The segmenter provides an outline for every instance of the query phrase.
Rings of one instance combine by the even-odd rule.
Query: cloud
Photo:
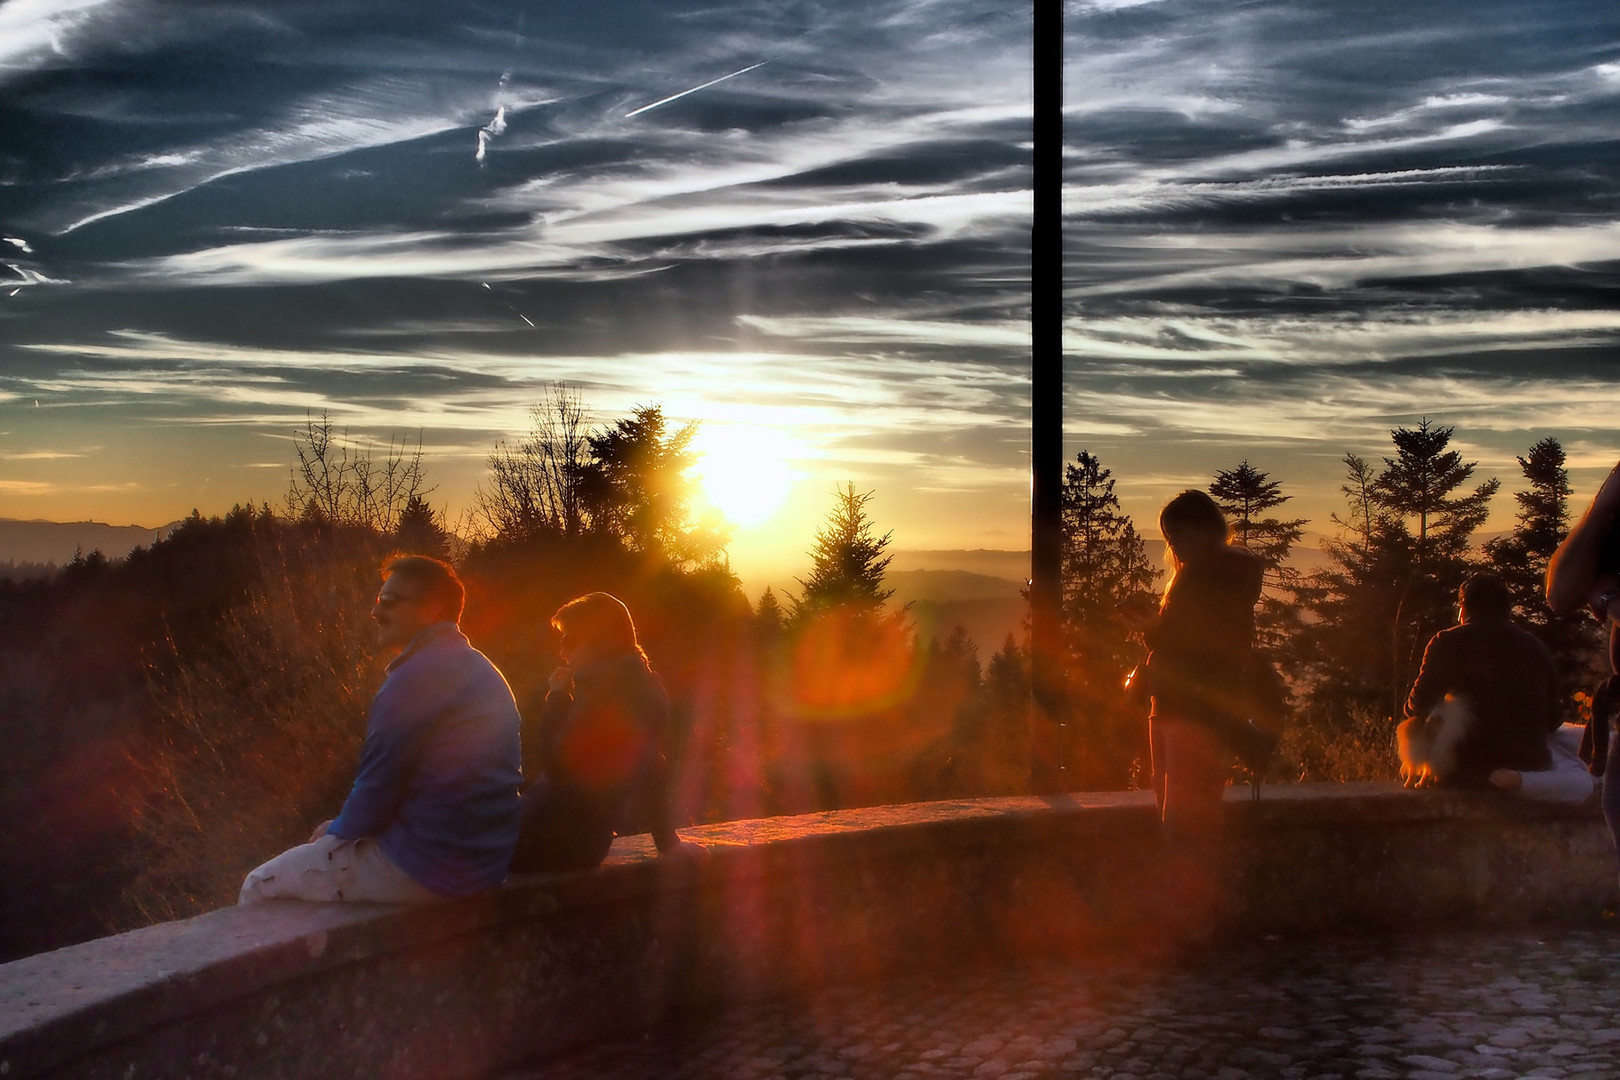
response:
[[[75,47],[102,19],[126,5],[120,0],[11,0],[0,6],[0,84],[26,72],[67,61]]]

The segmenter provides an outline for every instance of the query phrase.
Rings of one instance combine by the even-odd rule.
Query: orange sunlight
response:
[[[795,482],[804,476],[792,463],[806,455],[805,447],[774,428],[745,424],[704,422],[693,441],[693,449],[700,455],[694,471],[704,500],[733,524],[747,528],[765,523],[782,506]]]

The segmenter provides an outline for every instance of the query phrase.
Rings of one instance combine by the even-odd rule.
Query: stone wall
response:
[[[691,1022],[726,1002],[973,963],[1009,964],[1033,956],[1164,949],[1188,902],[1171,887],[1148,795],[1138,792],[918,804],[729,823],[682,831],[709,849],[703,858],[655,859],[645,837],[618,841],[608,864],[594,873],[517,879],[495,895],[422,911],[363,905],[267,904],[160,925],[0,966],[0,1077],[298,1077],[473,1077],[514,1062],[658,1024]],[[1294,934],[1413,926],[1595,920],[1615,887],[1615,862],[1595,801],[1575,807],[1536,806],[1488,794],[1410,792],[1385,784],[1269,786],[1258,803],[1233,788],[1216,921],[1223,934]]]

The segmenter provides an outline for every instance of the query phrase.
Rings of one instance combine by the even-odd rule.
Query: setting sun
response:
[[[803,448],[788,437],[771,428],[750,425],[703,424],[693,444],[700,456],[695,471],[704,499],[730,521],[740,527],[763,523],[782,505],[795,481],[803,475],[791,463],[804,455]]]

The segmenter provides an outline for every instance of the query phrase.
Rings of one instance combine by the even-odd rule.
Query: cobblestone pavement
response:
[[[1248,1078],[1456,1080],[1463,1077],[1615,1080],[1620,1074],[1620,932],[1607,928],[1284,942],[1272,938],[1250,947],[1223,949],[1173,967],[1151,967],[1118,961],[1096,966],[1054,965],[830,990],[808,1004],[770,1004],[727,1010],[692,1032],[588,1049],[502,1080],[729,1078],[744,1080],[955,1078],[1139,1077],[1160,1080],[1242,1080]]]

